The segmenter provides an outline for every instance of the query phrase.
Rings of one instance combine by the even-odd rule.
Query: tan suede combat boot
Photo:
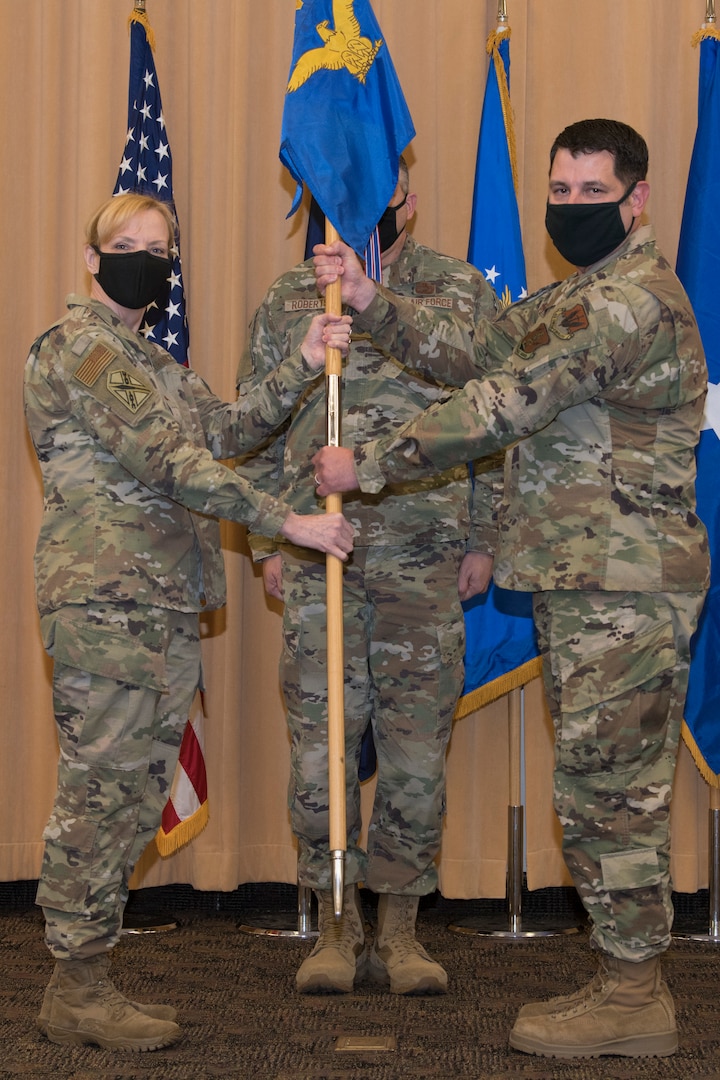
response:
[[[140,1011],[116,989],[108,976],[109,956],[103,955],[84,960],[57,961],[54,991],[51,998],[45,1033],[50,1041],[61,1044],[94,1044],[110,1050],[150,1051],[168,1046],[178,1041],[182,1034],[178,1025],[170,1020],[154,1017]]]
[[[440,964],[431,959],[415,937],[415,928],[419,897],[393,894],[380,894],[378,904],[378,927],[370,959],[370,975],[377,982],[389,984],[392,994],[440,994],[447,992],[447,974]]]
[[[365,942],[365,930],[358,885],[349,885],[343,890],[343,906],[340,918],[335,919],[332,891],[317,891],[319,937],[312,951],[302,964],[296,975],[296,988],[301,993],[348,993],[352,991],[355,978],[364,976],[367,964],[367,948]]]
[[[55,966],[49,983],[45,992],[40,1012],[36,1020],[37,1027],[46,1036],[53,1000],[58,982],[59,969],[62,962],[57,962]],[[132,1006],[145,1015],[157,1019],[175,1021],[177,1014],[176,1009],[169,1005],[157,1004],[148,1004],[131,1001]],[[106,972],[109,965],[106,961],[102,970]]]
[[[612,1055],[635,1057],[668,1056],[677,1050],[678,1042],[673,1001],[667,986],[661,977],[660,961],[657,956],[636,964],[604,955],[598,973],[583,992],[540,1004],[522,1009],[510,1034],[510,1045],[515,1049],[544,1056],[564,1058]]]

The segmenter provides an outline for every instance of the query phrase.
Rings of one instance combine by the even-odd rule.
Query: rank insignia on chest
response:
[[[540,325],[532,329],[523,339],[517,347],[517,353],[524,359],[530,359],[538,349],[548,344],[550,339],[547,327],[543,322]]]
[[[153,390],[129,372],[121,370],[116,370],[109,373],[107,377],[107,390],[133,413],[137,412]]]
[[[578,303],[571,308],[555,313],[550,323],[550,329],[560,340],[570,340],[576,333],[588,329],[589,323],[587,314],[582,304]]]

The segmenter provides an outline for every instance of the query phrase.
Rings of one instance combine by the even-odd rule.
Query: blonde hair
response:
[[[170,205],[147,195],[136,193],[126,193],[108,198],[94,213],[86,225],[86,242],[97,249],[119,232],[128,221],[138,213],[154,210],[161,214],[167,224],[169,248],[173,246],[176,226],[174,215]]]

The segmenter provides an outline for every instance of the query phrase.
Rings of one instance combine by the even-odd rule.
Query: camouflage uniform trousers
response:
[[[622,960],[644,960],[668,948],[673,917],[670,876],[670,802],[689,672],[689,645],[705,595],[701,593],[664,593],[660,594],[560,591],[535,594],[534,616],[544,663],[545,690],[555,729],[554,805],[563,829],[563,851],[566,862],[592,924],[591,943],[600,950]]]
[[[117,942],[128,892],[128,882],[136,862],[157,831],[173,779],[184,728],[200,678],[200,649],[197,614],[126,605],[95,604],[64,608],[42,620],[43,635],[54,656],[53,694],[59,748],[58,781],[54,805],[44,833],[45,849],[36,902],[44,908],[47,945],[56,959],[85,959],[108,950]]]
[[[445,805],[445,760],[455,706],[463,684],[465,628],[457,590],[458,569],[465,550],[464,541],[430,546],[356,548],[344,572],[344,694],[345,708],[347,819],[346,883],[363,882],[372,891],[424,895],[436,889],[437,874],[434,860],[439,850]],[[281,670],[291,741],[291,774],[289,796],[292,824],[299,846],[299,883],[321,890],[330,890],[327,727],[327,676],[325,563],[306,552],[283,548],[284,642]],[[361,824],[358,767],[362,737],[371,718],[378,760],[376,792],[366,852],[358,845]]]

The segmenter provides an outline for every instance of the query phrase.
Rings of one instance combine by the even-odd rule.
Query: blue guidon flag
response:
[[[297,0],[293,51],[283,113],[280,158],[298,184],[290,214],[298,209],[305,184],[323,213],[347,244],[364,258],[367,245],[397,186],[399,156],[416,134],[386,43],[368,0]]]

